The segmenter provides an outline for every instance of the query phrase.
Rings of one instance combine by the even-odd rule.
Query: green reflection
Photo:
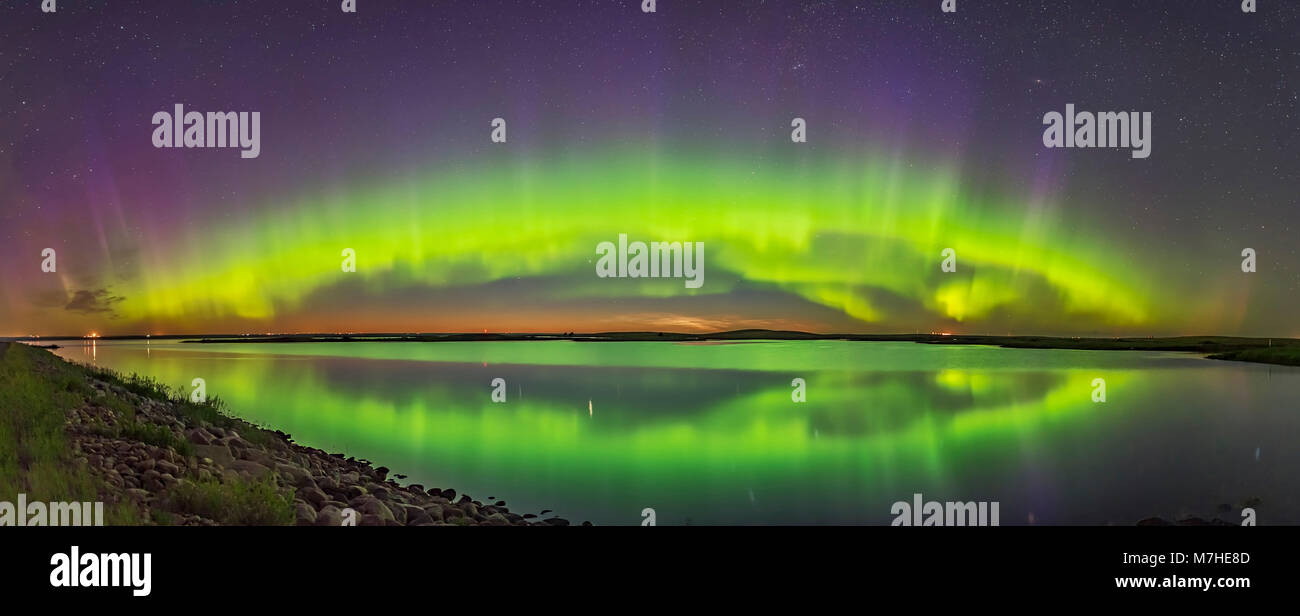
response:
[[[1178,388],[1214,372],[1197,358],[1159,354],[1023,350],[888,343],[815,342],[699,346],[662,343],[380,343],[228,345],[99,345],[93,359],[117,370],[151,375],[179,387],[200,376],[244,418],[289,432],[301,443],[372,460],[409,475],[408,481],[505,499],[518,511],[550,509],[576,520],[636,525],[641,507],[656,506],[660,523],[888,523],[888,504],[919,491],[950,499],[1004,499],[1004,523],[1016,523],[1014,502],[1052,493],[1053,484],[1034,488],[1032,474],[1082,464],[1082,458],[1060,456],[1107,437],[1105,427],[1144,419],[1150,402],[1167,398],[1171,383],[1159,375],[1175,372]],[[1106,378],[1110,403],[1093,404],[1091,381]],[[790,381],[797,376],[807,381],[807,403],[793,403]],[[491,379],[507,379],[507,402],[490,402]],[[1024,493],[993,494],[1015,477]],[[80,349],[64,349],[67,358],[88,360]]]

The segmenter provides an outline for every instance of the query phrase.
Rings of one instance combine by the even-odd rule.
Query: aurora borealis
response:
[[[330,3],[66,2],[51,16],[24,2],[0,6],[0,335],[288,332],[716,330],[758,327],[843,332],[945,331],[998,334],[1300,335],[1292,317],[1300,290],[1300,258],[1295,249],[1300,161],[1300,6],[1269,6],[1253,16],[1210,4],[1108,2],[1100,9],[1047,1],[970,3],[945,16],[934,2],[660,2],[657,14],[641,14],[637,2],[362,3],[354,16]],[[1153,113],[1151,158],[1134,160],[1127,151],[1048,150],[1041,145],[1042,115],[1066,105]],[[678,280],[597,278],[595,246],[625,233],[638,239],[703,242],[708,246],[706,285],[690,290]],[[231,150],[154,149],[150,117],[176,104],[203,110],[261,112],[261,155],[243,160]],[[491,144],[489,121],[507,119],[509,142]],[[1240,252],[1248,246],[1259,252],[1259,271],[1242,273]],[[808,120],[808,143],[790,143],[793,117]],[[957,273],[940,272],[940,252],[951,246],[958,256]],[[57,250],[58,272],[41,272],[41,250]],[[345,247],[356,250],[356,273],[339,270]]]

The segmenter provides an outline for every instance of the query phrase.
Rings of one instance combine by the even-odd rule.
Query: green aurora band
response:
[[[143,251],[136,272],[104,271],[119,281],[117,314],[125,321],[170,330],[200,331],[231,319],[258,324],[296,313],[313,293],[347,281],[377,299],[396,288],[450,289],[514,278],[545,278],[549,299],[578,302],[594,298],[658,298],[729,293],[743,287],[786,293],[845,315],[866,329],[893,330],[923,322],[967,331],[1010,322],[1023,333],[1045,328],[1131,330],[1151,323],[1158,288],[1101,234],[1085,232],[1042,198],[1030,204],[964,194],[959,171],[949,164],[920,171],[896,157],[865,155],[822,159],[811,155],[785,162],[698,152],[668,156],[628,147],[609,147],[580,156],[483,156],[473,163],[451,163],[430,174],[413,174],[364,187],[334,187],[258,210],[260,214],[234,223],[216,216]],[[594,273],[595,245],[624,233],[632,240],[705,242],[705,286],[694,291],[671,279],[598,279]],[[956,249],[958,272],[940,272],[941,250]],[[357,272],[341,272],[343,248],[357,251]],[[340,309],[334,331],[359,331]],[[442,329],[475,329],[472,325],[430,321]],[[793,315],[788,324],[819,328]]]

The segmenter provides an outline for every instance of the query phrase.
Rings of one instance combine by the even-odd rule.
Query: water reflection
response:
[[[1273,502],[1275,520],[1298,512],[1294,479],[1276,470],[1300,463],[1286,436],[1296,434],[1300,371],[1202,360],[1184,355],[999,349],[883,343],[788,343],[700,346],[653,343],[519,343],[264,345],[182,345],[160,342],[72,346],[59,353],[183,387],[198,376],[244,418],[292,433],[298,442],[375,461],[409,475],[409,481],[483,495],[504,495],[514,508],[554,510],[571,519],[637,525],[642,508],[655,507],[659,523],[889,523],[889,504],[917,492],[942,500],[1000,500],[1003,523],[1039,523],[1130,522],[1152,515],[1177,515],[1257,496]],[[1109,402],[1091,402],[1091,380],[1106,378]],[[491,381],[506,379],[507,402],[491,402]],[[793,378],[806,380],[806,403],[791,400]],[[1282,453],[1260,460],[1258,448]]]

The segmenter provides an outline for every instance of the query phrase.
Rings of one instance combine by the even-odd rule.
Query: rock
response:
[[[300,502],[295,504],[295,509],[296,525],[302,526],[309,525],[315,525],[318,515],[315,509],[305,503]]]
[[[566,520],[558,517],[555,517],[544,520],[544,524],[545,523],[552,526],[568,526],[571,524]]]
[[[275,468],[281,476],[286,478],[290,485],[301,488],[307,486],[316,487],[316,483],[308,472],[300,468],[281,462],[275,464]]]
[[[409,517],[407,523],[408,526],[430,526],[435,525],[436,521],[425,512],[422,511],[414,517]]]
[[[214,444],[210,445],[194,445],[195,455],[201,458],[206,458],[210,459],[212,464],[217,464],[223,466],[228,466],[234,461],[234,457],[227,446],[220,444]]]
[[[403,512],[402,518],[405,519],[408,525],[413,518],[423,515],[428,515],[423,508],[415,505],[405,504],[400,504],[389,508],[392,509],[401,509]]]
[[[368,494],[366,488],[358,485],[350,485],[345,488],[344,492],[350,501],[364,495]]]
[[[260,449],[248,448],[232,448],[232,452],[237,452],[237,456],[241,459],[255,462],[269,468],[274,467],[276,462],[270,454]]]
[[[314,524],[317,526],[341,526],[342,522],[341,512],[340,508],[336,507],[330,503],[320,508],[317,513]]]
[[[385,507],[389,510],[392,515],[394,520],[400,524],[404,525],[406,522],[406,510],[399,505],[387,503],[383,503]]]
[[[255,478],[260,478],[264,477],[270,472],[269,468],[259,463],[249,460],[235,460],[226,466],[232,470],[241,473],[247,473]]]
[[[394,513],[382,502],[372,496],[367,498],[363,497],[363,499],[355,509],[364,516],[367,515],[374,515],[378,516],[384,520],[396,520]]]
[[[440,522],[444,520],[444,510],[442,506],[435,503],[436,504],[429,504],[424,506],[422,511],[425,515],[429,516],[432,520]]]
[[[449,506],[441,509],[445,521],[450,521],[458,518],[465,517],[465,513],[460,509],[453,506]],[[430,512],[430,509],[426,507],[426,512]]]
[[[347,502],[347,506],[356,509],[356,512],[362,515],[370,515],[379,516],[384,520],[396,520],[390,508],[380,500],[369,494],[363,494]]]
[[[445,489],[441,491],[440,496],[445,499],[449,502],[454,502],[457,494],[454,489]]]
[[[502,500],[497,500],[494,504],[494,506],[499,507],[505,507],[506,505],[506,501]]]
[[[386,477],[390,470],[386,467],[380,466],[374,470],[374,475],[379,481],[383,481]]]
[[[359,525],[364,526],[386,526],[386,520],[380,516],[373,514],[366,514],[361,516],[359,521]]]
[[[195,428],[190,430],[186,433],[186,437],[189,442],[196,445],[211,445],[214,439],[207,431],[201,428]]]
[[[305,486],[299,488],[296,492],[296,496],[309,503],[314,507],[319,508],[323,508],[328,499],[325,493],[316,487]]]

